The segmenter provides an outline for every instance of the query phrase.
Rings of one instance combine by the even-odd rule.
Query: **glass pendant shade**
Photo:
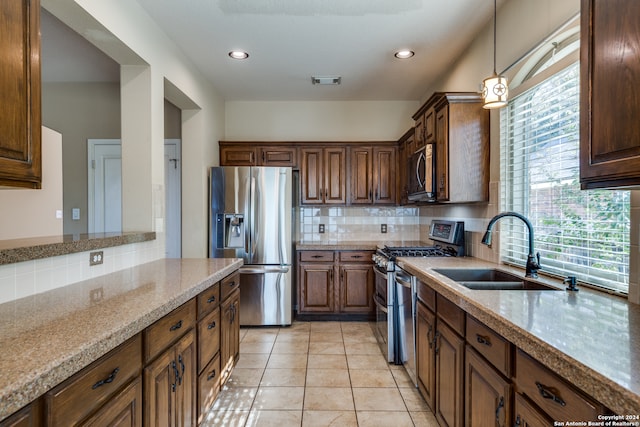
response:
[[[482,95],[484,102],[483,108],[488,109],[505,107],[508,102],[508,87],[507,80],[505,77],[495,74],[483,80]]]

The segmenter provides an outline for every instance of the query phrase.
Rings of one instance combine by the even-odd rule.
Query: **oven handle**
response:
[[[395,278],[397,283],[398,283],[404,287],[409,288],[411,288],[411,285],[410,278],[406,276],[400,275],[396,273]]]
[[[383,277],[386,281],[387,279],[387,272],[385,271],[380,270],[380,269],[376,264],[374,267],[374,272],[379,275]]]
[[[388,313],[388,308],[384,305],[383,305],[379,299],[379,295],[377,294],[373,296],[373,300],[375,304],[378,309],[385,313]]]

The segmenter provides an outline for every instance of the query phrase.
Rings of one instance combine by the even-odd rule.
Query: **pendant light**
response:
[[[494,26],[493,31],[493,75],[483,80],[482,95],[484,102],[483,108],[490,109],[503,107],[507,105],[508,95],[508,86],[506,77],[498,75],[496,71],[496,30],[497,0],[494,0],[494,17],[493,22]]]

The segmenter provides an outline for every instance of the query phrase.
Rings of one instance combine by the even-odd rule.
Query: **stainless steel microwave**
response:
[[[431,202],[436,201],[435,174],[435,148],[433,143],[429,143],[422,148],[418,150],[410,157],[409,166],[409,177],[408,181],[409,185],[409,190],[408,199],[412,201]]]

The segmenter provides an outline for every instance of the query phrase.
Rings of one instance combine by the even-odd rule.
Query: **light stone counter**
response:
[[[243,261],[239,259],[164,259],[141,265],[0,305],[0,416],[0,420],[19,409],[170,312],[240,267]]]
[[[555,372],[620,415],[640,415],[640,306],[630,303],[625,299],[581,287],[579,292],[568,292],[558,281],[540,280],[560,287],[560,291],[507,291],[469,290],[431,269],[438,268],[463,268],[496,267],[495,264],[471,258],[400,258],[399,265],[426,283],[442,295],[528,353]],[[515,270],[500,264],[499,269],[515,271],[519,275],[523,275],[522,270]]]

